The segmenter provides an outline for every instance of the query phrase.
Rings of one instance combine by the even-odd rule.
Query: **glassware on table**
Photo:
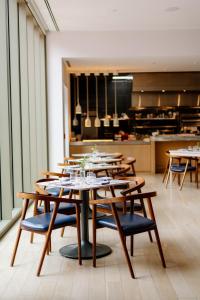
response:
[[[86,183],[91,184],[95,182],[96,180],[96,174],[93,172],[87,172]]]
[[[76,181],[77,171],[76,170],[72,170],[71,168],[70,173],[70,182],[73,183]]]

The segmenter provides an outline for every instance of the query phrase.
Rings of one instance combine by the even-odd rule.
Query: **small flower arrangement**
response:
[[[86,164],[88,163],[89,157],[86,156],[81,160],[80,165],[81,169],[85,169]]]
[[[97,153],[97,145],[95,144],[91,149],[92,153],[95,153],[93,154]]]

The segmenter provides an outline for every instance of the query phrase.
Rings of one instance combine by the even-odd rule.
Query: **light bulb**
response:
[[[108,117],[106,116],[104,120],[104,127],[109,127],[110,125],[110,121]]]
[[[85,120],[85,127],[91,127],[91,120],[88,116]]]
[[[76,114],[81,114],[82,112],[82,111],[81,107],[79,103],[77,103],[75,110]]]
[[[101,125],[100,119],[97,117],[96,116],[94,123],[95,128],[96,127],[100,127]]]
[[[76,117],[77,116],[75,116],[72,123],[73,126],[78,126],[78,121]]]

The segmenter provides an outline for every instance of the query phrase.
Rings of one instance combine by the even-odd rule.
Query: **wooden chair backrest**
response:
[[[157,194],[155,191],[153,192],[139,193],[127,196],[117,197],[110,198],[106,199],[90,200],[90,202],[89,202],[93,207],[93,218],[96,218],[96,205],[101,204],[110,204],[112,208],[112,214],[114,215],[115,219],[118,218],[119,218],[118,215],[117,209],[115,205],[117,203],[124,203],[128,201],[132,202],[131,203],[131,213],[134,213],[133,206],[135,200],[142,200],[146,199],[148,205],[150,216],[151,219],[156,222],[152,204],[151,199],[153,197],[157,196]]]
[[[140,177],[134,177],[132,178],[131,179],[131,180],[129,184],[129,187],[120,192],[123,196],[125,196],[133,192],[137,191],[139,193],[141,192],[141,188],[145,185],[145,181],[144,178]],[[122,177],[124,178],[120,178],[123,180],[130,180],[130,177]]]
[[[42,174],[45,178],[54,177],[60,177],[58,178],[63,177],[67,177],[71,176],[67,173],[52,172],[50,171],[43,171]]]

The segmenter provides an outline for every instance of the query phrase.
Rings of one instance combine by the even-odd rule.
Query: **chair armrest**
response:
[[[109,204],[123,202],[128,201],[132,201],[140,199],[149,199],[156,196],[158,194],[155,191],[153,192],[140,193],[127,196],[118,197],[103,199],[94,200],[90,200],[90,204],[92,205],[101,204]]]
[[[43,195],[39,194],[29,193],[20,192],[18,193],[17,194],[17,198],[26,199],[30,199],[35,201],[40,200],[47,202],[53,202],[58,203],[56,202],[63,203],[70,203],[81,204],[82,202],[82,200],[78,199],[57,197],[53,197],[48,195]]]

